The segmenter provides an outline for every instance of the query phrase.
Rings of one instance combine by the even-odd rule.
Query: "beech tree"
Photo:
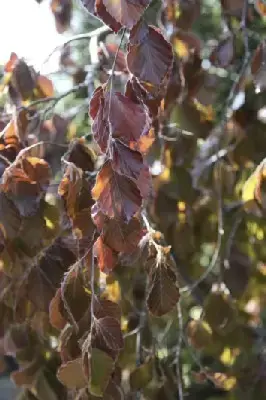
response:
[[[20,399],[46,400],[67,399],[135,399],[248,400],[265,398],[265,310],[266,254],[264,243],[266,233],[265,214],[266,141],[265,136],[265,80],[266,44],[264,39],[266,8],[265,0],[115,0],[51,0],[50,5],[58,32],[63,34],[71,24],[74,8],[77,7],[85,22],[95,27],[70,37],[52,52],[60,55],[60,70],[71,79],[72,88],[62,93],[55,91],[53,79],[40,73],[13,52],[4,67],[1,90],[0,141],[0,334],[3,351],[16,359],[19,368],[11,374],[11,379],[22,388]]]

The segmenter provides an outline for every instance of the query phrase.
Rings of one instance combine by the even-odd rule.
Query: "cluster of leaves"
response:
[[[251,2],[244,0],[216,1],[211,9],[207,0],[166,0],[159,2],[148,0],[81,0],[80,9],[89,18],[97,17],[107,27],[96,31],[97,45],[88,65],[80,65],[75,59],[71,42],[86,39],[86,34],[72,38],[63,46],[60,58],[60,68],[72,77],[75,86],[67,93],[57,94],[51,81],[13,53],[6,65],[1,94],[7,103],[1,112],[0,157],[1,184],[0,189],[0,334],[5,353],[16,358],[19,368],[11,375],[16,384],[23,387],[22,398],[29,399],[157,399],[190,398],[263,399],[265,391],[264,372],[266,361],[264,353],[265,327],[265,271],[266,253],[262,245],[266,233],[264,184],[265,176],[265,42],[260,40],[266,11],[263,0]],[[71,23],[74,7],[72,0],[52,0],[50,4],[58,32],[63,33]],[[77,119],[77,109],[58,115],[54,108],[69,94],[76,94],[85,123]],[[218,13],[219,28],[213,34],[207,30],[213,10]],[[117,34],[113,43],[107,38],[111,31]],[[94,32],[88,32],[87,39],[94,37]],[[74,130],[73,120],[81,124]]]

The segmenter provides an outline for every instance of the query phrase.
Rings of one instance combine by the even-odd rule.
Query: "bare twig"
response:
[[[110,153],[110,147],[112,139],[112,127],[110,121],[111,105],[113,86],[113,80],[115,69],[117,58],[125,35],[126,29],[123,29],[119,45],[116,52],[112,67],[109,79],[110,88],[109,90],[110,94],[109,95],[108,112],[108,116],[107,118],[109,126],[109,135],[107,147],[107,154]]]
[[[57,51],[63,48],[69,44],[75,41],[88,40],[90,40],[92,37],[99,36],[104,33],[111,31],[111,30],[108,26],[104,25],[90,32],[88,32],[76,35],[69,38],[54,48],[50,54],[48,56],[43,63],[43,65],[47,63],[53,54]]]
[[[28,106],[22,106],[17,109],[17,112],[24,110],[27,110],[39,105],[52,102],[53,103],[53,107],[61,100],[66,97],[76,92],[82,88],[83,88],[87,87],[87,83],[84,82],[80,84],[75,86],[69,90],[57,96],[50,97],[39,99],[30,103]]]
[[[179,324],[179,330],[178,343],[176,353],[176,364],[177,378],[178,386],[179,400],[183,400],[184,398],[183,391],[182,372],[182,367],[180,364],[181,353],[182,347],[183,327],[183,318],[182,314],[181,301],[179,301],[177,305],[178,318]]]
[[[92,324],[95,317],[94,316],[94,299],[95,293],[94,288],[95,270],[94,253],[93,247],[92,249],[91,266],[91,275],[90,279],[91,293],[91,318]]]

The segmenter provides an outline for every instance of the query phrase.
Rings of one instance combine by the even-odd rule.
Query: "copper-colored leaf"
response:
[[[126,177],[119,174],[112,169],[111,162],[107,161],[98,174],[94,188],[92,190],[92,196],[97,203],[101,211],[110,218],[119,217],[123,218],[128,222],[134,214],[139,210],[142,202],[141,196],[139,190],[133,181]]]
[[[142,227],[140,222],[137,218],[133,218],[127,223],[122,219],[118,219],[114,218],[110,219],[106,217],[94,206],[93,209],[93,218],[96,225],[105,243],[111,248],[117,252],[130,253],[134,251],[138,245],[145,232]]]
[[[117,319],[119,322],[121,318],[121,310],[118,304],[114,302],[104,298],[100,298],[96,297],[94,299],[94,313],[97,319],[103,318],[108,316]]]
[[[148,196],[151,192],[151,180],[148,165],[144,164],[142,155],[139,152],[131,150],[131,149],[118,140],[112,141],[112,166],[115,171],[133,180],[137,185],[140,191],[143,198]]]
[[[28,216],[36,213],[40,203],[41,198],[44,196],[49,184],[51,172],[48,163],[42,159],[34,157],[23,157],[6,169],[2,178],[2,189],[12,200],[23,216]]]
[[[95,320],[94,324],[94,328],[93,333],[97,336],[97,340],[109,349],[112,350],[117,351],[122,349],[124,345],[123,337],[122,334],[120,324],[117,319],[110,317],[106,317]]]
[[[117,253],[113,250],[103,241],[102,237],[99,237],[95,243],[94,245],[95,253],[97,256],[98,261],[98,265],[101,271],[107,274],[109,274],[115,267],[117,263],[118,257],[117,258]]]
[[[116,1],[108,0],[102,0],[105,6],[108,13],[118,22],[122,25],[129,29],[131,29],[138,21],[141,17],[145,9],[149,4],[151,0],[140,0],[136,1],[128,0],[120,0]]]
[[[136,76],[140,80],[142,84],[151,85],[159,86],[171,69],[173,60],[172,48],[169,42],[165,39],[160,31],[156,28],[149,26],[149,30],[144,40],[139,44],[129,46],[127,58],[128,67],[131,73]]]
[[[75,217],[77,201],[78,201],[78,195],[80,194],[82,187],[82,171],[78,168],[76,168],[73,164],[69,164],[67,168],[63,178],[60,183],[58,190],[59,195],[63,197],[65,202],[67,212],[70,219]]]
[[[92,129],[95,139],[103,152],[105,152],[108,145],[110,135],[111,133],[113,138],[118,138],[126,144],[137,141],[140,136],[148,132],[150,127],[151,122],[147,110],[143,105],[137,104],[127,97],[117,92],[110,95],[110,92],[97,89],[95,92],[90,104],[90,114],[94,119]]]
[[[52,81],[48,78],[42,75],[38,75],[36,84],[37,88],[40,93],[40,96],[41,98],[46,97],[52,97],[54,94],[54,90]]]
[[[114,32],[118,32],[121,29],[122,25],[115,19],[114,19],[106,9],[105,5],[103,4],[103,0],[81,0],[83,5],[88,11],[90,13],[95,16],[97,16],[102,19],[103,22],[111,28]]]

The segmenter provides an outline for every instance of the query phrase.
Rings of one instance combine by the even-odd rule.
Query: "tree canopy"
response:
[[[50,0],[50,7],[58,33],[72,32],[46,59],[59,55],[59,70],[47,77],[13,52],[3,67],[0,97],[0,337],[4,354],[13,356],[19,365],[10,377],[21,389],[20,400],[101,399],[258,400],[265,400],[266,275],[265,224],[266,134],[266,84],[265,0],[229,0]],[[71,85],[64,91],[57,91],[55,82],[64,76]],[[74,19],[79,31],[73,33]]]

